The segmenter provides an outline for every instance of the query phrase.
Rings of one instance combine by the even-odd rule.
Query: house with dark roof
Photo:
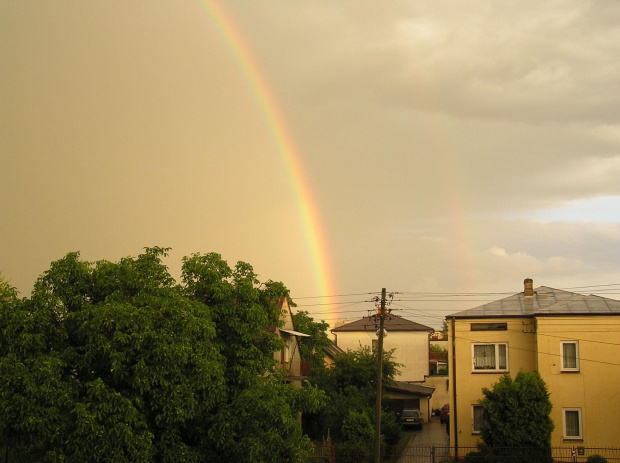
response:
[[[424,381],[425,377],[429,375],[429,336],[435,329],[412,321],[396,315],[390,315],[385,318],[384,327],[385,331],[384,340],[384,350],[388,351],[394,349],[393,360],[401,365],[399,375],[394,379],[404,381]],[[363,317],[363,318],[330,330],[336,337],[336,345],[343,350],[357,350],[361,345],[375,349],[378,342],[377,329],[374,317]]]
[[[534,288],[532,279],[525,279],[523,292],[448,316],[449,356],[450,435],[451,445],[458,447],[475,446],[480,440],[480,433],[484,418],[479,401],[483,397],[482,388],[489,388],[508,372],[514,378],[520,369],[539,372],[547,385],[553,407],[551,417],[555,424],[551,446],[603,447],[617,445],[620,429],[620,397],[616,391],[620,381],[620,301],[593,295],[585,295],[544,286]]]
[[[399,373],[395,378],[396,384],[388,389],[388,396],[399,401],[399,408],[418,408],[424,416],[429,417],[433,406],[430,402],[434,389],[422,383],[429,374],[429,365],[430,353],[429,336],[435,330],[430,327],[408,320],[400,316],[389,314],[384,321],[384,351],[394,350],[392,358],[396,363],[401,364]],[[331,330],[337,346],[344,351],[368,347],[374,350],[378,343],[377,328],[374,316],[364,318],[337,327]],[[410,383],[419,383],[414,385]]]

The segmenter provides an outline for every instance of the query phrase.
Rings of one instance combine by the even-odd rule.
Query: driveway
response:
[[[435,461],[441,461],[442,458],[449,455],[449,436],[446,432],[446,425],[440,423],[439,417],[432,417],[430,423],[425,423],[422,430],[414,432],[406,447],[397,463],[423,463],[432,462],[431,457],[434,451],[435,457]]]

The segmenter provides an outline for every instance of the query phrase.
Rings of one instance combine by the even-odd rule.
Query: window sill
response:
[[[562,368],[561,373],[580,373],[580,370],[571,370],[563,369]]]
[[[485,369],[482,369],[478,370],[474,370],[473,369],[472,374],[502,374],[507,373],[510,371],[508,370],[497,370]]]

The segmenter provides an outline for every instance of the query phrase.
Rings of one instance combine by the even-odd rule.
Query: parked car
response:
[[[421,430],[424,421],[419,411],[414,409],[404,409],[400,417],[400,422],[401,426],[406,427],[415,427]]]
[[[449,414],[450,408],[449,403],[445,403],[447,404],[444,404],[440,411],[440,423],[442,424],[446,422]]]

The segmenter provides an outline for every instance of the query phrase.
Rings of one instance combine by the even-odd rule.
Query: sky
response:
[[[147,245],[173,248],[165,262],[178,279],[182,256],[216,251],[233,266],[238,260],[251,263],[261,280],[284,281],[298,307],[333,325],[339,320],[360,318],[374,308],[373,298],[384,288],[393,295],[392,313],[438,329],[445,315],[522,291],[525,277],[545,286],[620,299],[620,3],[614,0],[508,1],[501,2],[446,0],[399,1],[175,0],[65,0],[56,2],[0,0],[0,273],[26,297],[38,276],[68,252],[77,251],[88,261],[138,256]]]

